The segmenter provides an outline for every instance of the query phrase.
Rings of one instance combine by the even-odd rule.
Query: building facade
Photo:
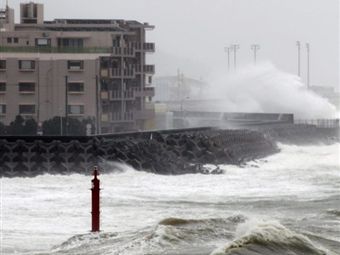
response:
[[[14,120],[16,115],[21,115],[26,118],[33,118],[39,123],[56,116],[62,116],[68,118],[85,118],[90,117],[95,119],[97,133],[107,133],[131,130],[142,130],[151,128],[154,115],[152,100],[154,89],[152,85],[152,79],[155,69],[153,65],[146,65],[146,54],[155,52],[155,44],[146,42],[146,31],[155,28],[147,23],[126,20],[58,19],[51,21],[44,21],[44,5],[31,2],[20,6],[20,24],[14,24],[14,10],[8,7],[0,11],[0,121],[7,124]]]

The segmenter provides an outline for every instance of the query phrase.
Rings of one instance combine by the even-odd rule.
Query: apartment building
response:
[[[39,123],[56,116],[64,116],[68,118],[82,118],[93,117],[96,121],[97,133],[107,133],[132,130],[142,130],[151,128],[154,115],[152,99],[155,93],[152,84],[152,77],[155,71],[154,65],[146,65],[146,55],[155,51],[154,43],[146,43],[146,32],[155,28],[147,23],[127,20],[89,19],[56,19],[52,21],[44,21],[44,5],[31,2],[20,5],[20,24],[15,24],[14,17],[14,10],[8,7],[0,11],[0,121],[6,124],[10,123],[19,114],[26,118],[33,118]]]

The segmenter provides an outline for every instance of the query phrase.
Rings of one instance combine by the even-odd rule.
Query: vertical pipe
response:
[[[100,230],[100,181],[97,177],[99,174],[97,167],[94,167],[93,175],[94,177],[91,182],[92,182],[91,195],[92,193],[92,232],[99,232]]]
[[[65,76],[65,124],[64,135],[67,136],[68,134],[68,76]]]

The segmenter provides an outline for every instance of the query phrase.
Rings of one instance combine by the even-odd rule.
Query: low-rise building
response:
[[[0,121],[6,124],[14,120],[16,115],[21,115],[26,118],[34,118],[38,123],[57,116],[64,116],[68,118],[84,118],[91,117],[95,119],[97,133],[105,133],[132,130],[143,130],[151,126],[154,115],[152,100],[155,92],[152,83],[152,77],[155,72],[155,66],[146,64],[146,54],[155,52],[155,45],[145,41],[146,31],[155,28],[149,24],[130,20],[100,19],[56,19],[52,21],[44,21],[44,5],[31,2],[26,4],[21,4],[20,13],[20,24],[14,24],[14,10],[8,7],[0,11]]]

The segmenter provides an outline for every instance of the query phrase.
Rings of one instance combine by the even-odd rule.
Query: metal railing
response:
[[[153,65],[138,65],[134,67],[136,68],[135,69],[137,73],[143,73],[141,72],[152,74],[156,73],[155,72],[155,66]]]
[[[134,118],[134,113],[132,112],[123,112],[125,113],[117,112],[113,112],[111,116],[111,121],[115,122],[116,121],[132,121]]]
[[[71,53],[112,53],[113,49],[112,48],[96,47],[83,47],[85,48],[77,47],[40,47],[26,46],[16,47],[0,46],[0,52],[19,53]]]
[[[153,43],[145,43],[135,42],[132,42],[128,43],[128,46],[137,50],[137,51],[141,51],[141,50],[149,52],[154,52],[155,50],[155,44]]]
[[[340,127],[340,123],[339,119],[298,119],[293,122],[296,124],[313,125],[317,127],[324,128],[338,128]]]
[[[113,90],[109,92],[110,94],[110,100],[132,99],[133,99],[137,98],[135,97],[150,96],[154,96],[155,94],[154,88],[152,87],[148,87],[150,88],[143,88],[145,89],[138,88],[134,88],[123,91],[119,90]]]
[[[127,56],[131,57],[135,56],[135,52],[133,48],[116,47],[113,47],[112,52],[113,55],[116,56]]]
[[[113,68],[111,74],[112,78],[122,78],[120,77],[129,78],[133,78],[135,77],[135,73],[133,69],[125,69]]]
[[[122,90],[112,90],[114,91],[110,91],[110,98],[111,100],[118,99],[132,99],[136,98],[134,96],[134,91],[132,90],[120,91]]]

